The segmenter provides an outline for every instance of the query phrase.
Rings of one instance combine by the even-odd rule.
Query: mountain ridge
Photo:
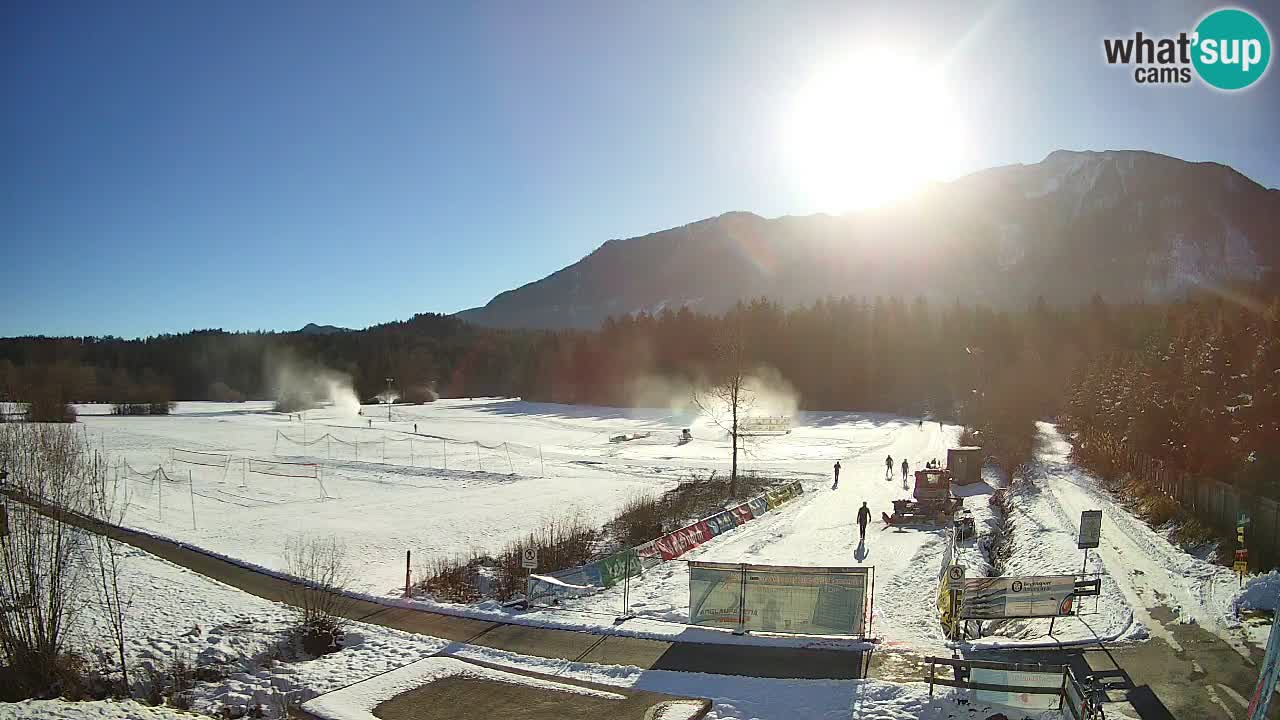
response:
[[[1272,280],[1280,261],[1280,243],[1271,228],[1280,227],[1280,190],[1268,189],[1226,165],[1213,162],[1190,162],[1153,152],[1126,150],[1084,151],[1055,150],[1038,163],[1007,165],[981,170],[948,183],[933,183],[912,197],[881,208],[842,215],[791,215],[770,219],[745,211],[734,211],[638,237],[608,240],[576,263],[497,295],[488,304],[456,313],[467,322],[502,328],[592,328],[609,316],[685,307],[720,313],[738,301],[765,295],[790,307],[828,296],[922,295],[933,299],[974,301],[1004,307],[1043,297],[1057,303],[1082,302],[1096,293],[1115,301],[1155,301],[1177,297],[1196,287]]]

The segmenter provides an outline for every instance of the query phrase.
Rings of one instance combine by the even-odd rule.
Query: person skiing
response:
[[[416,423],[414,423],[414,433],[417,434],[418,432],[418,424]]]
[[[907,459],[903,459],[901,467],[902,469],[902,475],[904,484],[907,482],[908,478],[909,465]]]
[[[841,464],[839,460],[837,460],[834,465],[834,482],[832,488],[833,490],[838,488],[839,476],[840,476]]]
[[[860,543],[865,541],[866,528],[870,518],[870,512],[865,500],[862,505],[858,511],[857,518],[857,523],[859,527],[860,537]]]
[[[886,472],[885,476],[886,480],[891,480],[893,473],[893,459],[891,455],[888,455],[885,460]]]

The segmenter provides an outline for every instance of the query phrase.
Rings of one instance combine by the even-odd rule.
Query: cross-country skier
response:
[[[865,541],[866,528],[870,518],[870,512],[866,502],[864,501],[858,511],[857,518],[857,523],[859,527],[860,537],[860,543]]]
[[[890,480],[893,474],[893,459],[891,455],[886,457],[885,464],[886,468],[885,479]]]
[[[837,460],[834,465],[834,482],[832,488],[833,490],[838,488],[838,485],[841,467],[841,463]]]
[[[904,485],[908,479],[909,464],[907,459],[903,459],[901,467],[902,469],[902,474]]]

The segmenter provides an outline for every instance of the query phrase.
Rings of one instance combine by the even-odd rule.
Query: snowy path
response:
[[[842,467],[840,487],[832,489],[827,463],[828,480],[805,482],[805,495],[760,519],[729,532],[688,553],[682,560],[824,566],[875,566],[875,611],[871,629],[890,645],[939,646],[942,640],[933,608],[933,593],[943,549],[940,532],[923,528],[887,528],[881,521],[881,513],[892,513],[892,500],[909,497],[914,479],[904,486],[899,465],[905,457],[913,470],[933,458],[945,461],[947,448],[956,445],[959,428],[899,421],[851,432],[845,448],[856,448],[856,454],[840,457]],[[641,617],[680,622],[688,621],[688,570],[685,562],[675,560],[652,569],[630,587],[631,612]],[[616,588],[568,603],[571,608],[616,615],[621,608],[622,588]],[[858,509],[865,500],[873,515],[865,543],[860,543],[855,522]],[[894,457],[894,477],[885,480],[885,455]],[[969,502],[986,505],[982,495]]]
[[[1053,425],[1041,422],[1038,426],[1042,447],[1038,458],[1048,477],[1044,485],[1074,524],[1083,510],[1099,509],[1103,511],[1101,544],[1096,552],[1140,622],[1153,634],[1163,639],[1178,651],[1181,647],[1164,625],[1171,622],[1195,622],[1213,631],[1238,649],[1243,649],[1239,633],[1230,631],[1223,621],[1236,590],[1236,579],[1229,569],[1203,561],[1181,550],[1124,508],[1098,487],[1096,479],[1069,461],[1070,444]]]

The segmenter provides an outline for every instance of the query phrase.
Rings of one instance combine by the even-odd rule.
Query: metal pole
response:
[[[416,466],[414,455],[414,446],[413,448],[414,443],[413,438],[409,438],[410,446],[411,466]]]
[[[514,474],[514,468],[511,459],[508,443],[504,442],[504,449],[506,453],[509,464],[509,469],[511,474]]]
[[[443,455],[443,469],[447,471],[447,440],[442,437]]]
[[[163,472],[162,466],[158,467],[154,475],[157,491],[158,513],[158,520],[162,521],[162,482],[161,475]]]
[[[196,512],[194,500],[193,478],[191,470],[188,471],[189,489],[193,523],[193,530],[196,530]]]
[[[387,386],[387,393],[386,397],[387,407],[387,421],[391,422],[391,404],[392,400],[391,387],[394,378],[388,377],[386,378]]]
[[[478,441],[476,441],[476,448],[477,460],[480,472],[483,472],[483,466],[481,457],[480,452],[480,445]]]
[[[545,477],[545,463],[543,457],[542,449],[539,444],[539,455],[540,463],[542,471],[542,477]]]
[[[734,634],[741,635],[745,633],[745,600],[746,576],[745,565],[740,564],[740,587],[738,626]]]
[[[1083,548],[1084,561],[1082,565],[1082,570],[1081,572],[1083,576],[1087,571],[1087,564],[1088,552],[1089,548]]]
[[[410,566],[411,550],[406,549],[405,589],[404,594],[405,597],[409,597],[410,593]]]

